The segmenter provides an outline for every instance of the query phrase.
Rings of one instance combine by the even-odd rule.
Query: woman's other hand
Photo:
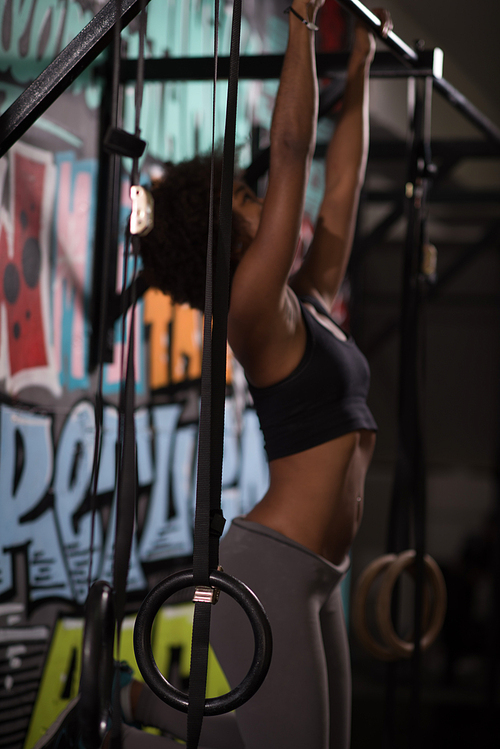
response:
[[[368,62],[372,61],[375,53],[376,45],[374,34],[361,20],[356,20],[354,39],[352,54]],[[385,39],[394,26],[389,11],[383,8],[375,8],[371,11],[380,19],[381,23],[380,31],[383,38]]]

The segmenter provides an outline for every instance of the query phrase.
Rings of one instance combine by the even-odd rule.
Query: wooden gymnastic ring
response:
[[[355,591],[353,597],[351,612],[353,627],[358,639],[362,645],[368,652],[379,660],[388,661],[392,661],[397,660],[398,656],[393,649],[385,645],[380,644],[373,636],[368,627],[366,619],[366,607],[367,597],[370,589],[377,576],[389,567],[397,558],[395,554],[387,554],[372,561],[364,570],[358,579]]]
[[[398,636],[394,628],[391,616],[391,606],[392,594],[395,583],[402,571],[414,563],[416,555],[415,550],[408,550],[399,554],[395,561],[388,565],[383,576],[376,603],[376,616],[380,633],[384,641],[399,657],[410,658],[414,650],[414,643],[405,641]],[[434,596],[434,605],[428,626],[421,638],[420,645],[422,651],[426,650],[435,640],[441,629],[446,611],[446,588],[443,576],[437,564],[429,555],[424,555],[424,561],[425,569],[428,574],[428,579]]]
[[[371,634],[366,621],[366,602],[369,591],[376,577],[396,561],[398,557],[394,554],[389,554],[378,558],[369,564],[359,577],[353,599],[351,614],[354,629],[361,644],[369,653],[380,660],[389,661],[396,660],[402,656],[391,648],[381,644]],[[424,604],[423,621],[428,622],[430,608],[430,601],[427,589],[424,590]],[[408,642],[411,642],[411,633],[408,637]]]

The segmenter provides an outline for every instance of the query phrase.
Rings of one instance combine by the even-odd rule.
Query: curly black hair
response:
[[[203,310],[205,299],[206,258],[208,235],[211,156],[197,156],[189,160],[178,163],[166,162],[164,178],[153,184],[152,191],[154,202],[154,227],[150,233],[141,239],[141,253],[144,265],[143,273],[149,284],[169,294],[175,303],[187,303],[192,307]],[[214,221],[214,255],[218,237],[218,207],[220,196],[222,169],[222,156],[218,153],[215,159],[214,206],[216,206]],[[233,211],[232,248],[246,236],[244,221]]]

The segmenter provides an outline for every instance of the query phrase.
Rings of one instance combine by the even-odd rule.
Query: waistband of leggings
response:
[[[251,520],[247,520],[243,517],[235,517],[232,521],[231,525],[244,531],[271,538],[278,542],[293,548],[322,561],[322,562],[340,575],[346,574],[350,567],[351,563],[350,555],[346,555],[341,564],[336,565],[301,544],[273,529]]]

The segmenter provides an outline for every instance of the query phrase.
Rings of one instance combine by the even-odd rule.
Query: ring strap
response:
[[[226,378],[227,320],[229,300],[233,184],[241,11],[241,0],[234,0],[233,8],[229,73],[223,159],[218,240],[214,280],[212,272],[213,202],[213,168],[214,148],[212,148],[212,175],[205,297],[205,311],[202,368],[197,488],[194,536],[193,565],[194,581],[196,586],[210,587],[210,574],[218,569],[219,541],[224,525],[221,507],[221,492]],[[195,603],[193,623],[187,735],[187,749],[197,749],[204,711],[209,643],[211,602],[199,601]],[[215,72],[217,67],[218,0],[215,5]],[[214,98],[216,82],[214,78]]]

